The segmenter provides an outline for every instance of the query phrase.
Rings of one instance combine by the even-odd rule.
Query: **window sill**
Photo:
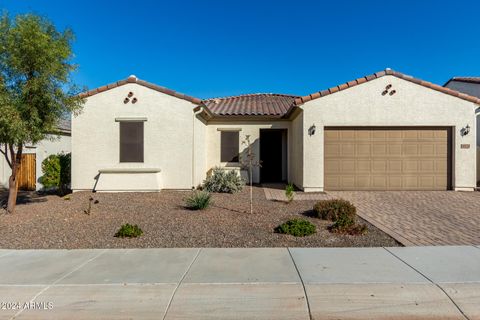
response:
[[[99,169],[98,173],[105,173],[103,174],[114,173],[157,173],[161,172],[161,168],[105,168],[103,169]]]

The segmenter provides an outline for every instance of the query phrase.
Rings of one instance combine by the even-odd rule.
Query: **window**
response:
[[[144,162],[144,122],[122,121],[124,122],[120,122],[120,162]]]
[[[221,162],[239,162],[239,131],[221,131]]]

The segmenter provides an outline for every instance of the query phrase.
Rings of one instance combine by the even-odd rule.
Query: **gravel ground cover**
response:
[[[294,201],[288,204],[266,200],[262,188],[254,187],[254,205],[255,213],[249,214],[249,197],[248,188],[237,194],[213,194],[214,205],[205,211],[190,211],[184,207],[184,199],[190,194],[186,191],[164,191],[157,193],[101,193],[79,192],[66,196],[69,200],[53,195],[22,194],[15,214],[8,215],[0,208],[0,248],[20,249],[27,248],[136,248],[159,247],[337,247],[399,246],[395,240],[383,232],[359,218],[360,222],[368,225],[368,234],[356,236],[332,234],[326,229],[331,223],[315,218],[309,217],[315,201]],[[300,238],[272,232],[275,227],[291,218],[304,218],[317,225],[317,233],[311,236]],[[120,226],[125,223],[138,224],[145,233],[141,237],[132,239],[115,238],[114,235]],[[86,214],[90,197],[98,201],[92,201],[90,214]]]

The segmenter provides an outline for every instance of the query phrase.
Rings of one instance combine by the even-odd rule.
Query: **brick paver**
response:
[[[358,215],[390,235],[398,241],[407,246],[418,245],[480,245],[480,192],[430,191],[333,191],[332,192],[312,194],[297,192],[294,200],[320,200],[334,198],[341,198],[351,201],[357,208]],[[280,187],[274,188],[265,188],[265,194],[268,199],[277,200],[286,200],[284,192]]]

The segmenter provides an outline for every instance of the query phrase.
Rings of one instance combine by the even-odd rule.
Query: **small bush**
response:
[[[241,191],[245,183],[243,179],[233,170],[227,171],[217,167],[218,168],[214,168],[212,174],[204,181],[203,185],[203,189],[209,192],[226,193],[235,193]]]
[[[209,207],[211,203],[211,194],[205,191],[195,191],[185,200],[186,204],[186,207],[191,210],[203,210]]]
[[[59,154],[51,155],[42,161],[42,171],[43,175],[39,178],[39,182],[47,189],[54,189],[58,190],[60,194],[66,194],[71,182],[71,154],[69,153],[65,154],[61,153]]]
[[[310,222],[306,220],[300,219],[292,219],[275,228],[274,230],[276,233],[289,234],[298,237],[302,237],[314,234],[316,231],[316,226]]]
[[[354,221],[356,214],[356,207],[348,201],[341,199],[335,199],[331,200],[323,200],[316,203],[314,207],[314,211],[317,217],[326,220],[333,221],[342,220],[341,224],[342,223],[347,223],[351,220]]]
[[[333,225],[329,227],[329,230],[336,233],[340,233],[352,235],[362,235],[367,233],[368,229],[366,225],[362,225],[356,224],[344,227],[343,227],[339,224],[334,223]]]
[[[285,194],[287,198],[288,202],[289,202],[293,201],[294,197],[294,187],[292,183],[289,183],[286,187]]]
[[[143,235],[143,231],[141,229],[138,225],[132,225],[127,223],[127,224],[122,225],[119,230],[115,233],[115,237],[125,238],[126,237],[131,238],[135,238],[140,236]]]
[[[335,199],[329,200],[320,201],[314,206],[314,210],[317,216],[318,217],[327,220],[333,221],[333,224],[329,228],[330,231],[337,233],[341,233],[353,235],[364,234],[367,232],[367,226],[356,224],[356,207],[348,201],[341,199]]]

